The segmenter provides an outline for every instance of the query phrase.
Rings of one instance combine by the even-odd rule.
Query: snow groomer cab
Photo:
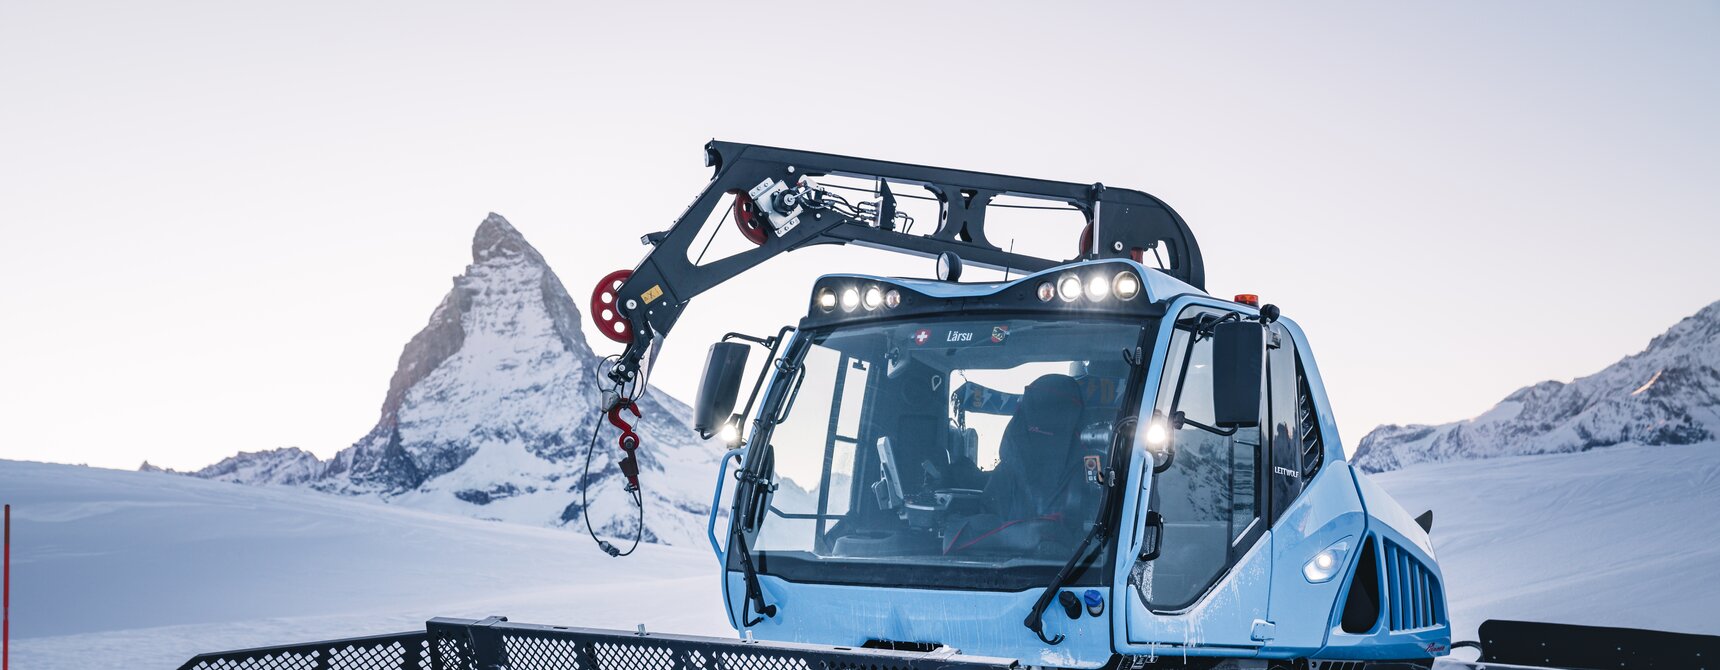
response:
[[[892,244],[937,259],[938,280],[833,273],[811,286],[804,318],[775,337],[731,336],[711,347],[695,413],[699,431],[728,440],[733,448],[723,460],[710,526],[730,622],[751,639],[886,649],[949,650],[1049,667],[1427,667],[1451,642],[1441,573],[1428,534],[1432,516],[1414,518],[1347,463],[1307,335],[1276,307],[1243,295],[1227,301],[1206,294],[1193,235],[1169,207],[1144,193],[1104,188],[1105,208],[1150,210],[1155,228],[1144,245],[1098,214],[1081,241],[1085,256],[1071,261],[1013,264],[991,253],[988,265],[1029,271],[1008,281],[960,282],[965,249]],[[800,191],[800,226],[824,195],[814,178],[789,170],[777,176]],[[772,206],[763,182],[746,204],[764,217],[791,213]],[[872,195],[884,199],[905,186],[880,177]],[[769,363],[745,365],[753,349],[761,349]],[[939,184],[934,174],[910,182]]]

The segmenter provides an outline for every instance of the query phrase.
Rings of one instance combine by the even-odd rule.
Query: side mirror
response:
[[[1232,321],[1216,325],[1212,334],[1213,392],[1213,406],[1215,426],[1222,429],[1257,427],[1260,423],[1260,408],[1264,375],[1265,349],[1265,329],[1260,323]]]
[[[703,436],[708,436],[716,432],[732,414],[749,354],[749,345],[738,342],[719,342],[710,346],[694,409],[695,429]]]

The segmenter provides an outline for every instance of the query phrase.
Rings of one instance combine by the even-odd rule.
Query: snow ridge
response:
[[[417,334],[405,346],[373,429],[326,462],[295,448],[239,454],[188,475],[251,485],[299,486],[336,494],[370,497],[413,508],[538,525],[585,527],[581,516],[588,512],[599,533],[631,539],[637,528],[638,513],[621,490],[625,483],[616,465],[618,433],[595,413],[601,402],[599,359],[583,338],[578,307],[540,253],[504,218],[492,212],[479,226],[473,239],[472,260]],[[639,453],[645,499],[645,541],[687,545],[700,540],[709,504],[698,492],[707,490],[718,451],[688,428],[690,409],[655,390],[639,402],[645,418],[634,427],[646,442]],[[594,425],[600,428],[590,479],[581,482],[586,447]],[[580,505],[581,488],[588,492],[591,510]]]
[[[1692,444],[1714,441],[1720,434],[1720,301],[1684,319],[1650,342],[1646,348],[1596,373],[1570,382],[1546,381],[1516,390],[1488,412],[1472,419],[1440,425],[1380,425],[1361,440],[1351,462],[1369,473],[1393,470],[1420,463],[1532,454],[1573,452],[1629,444],[1654,446]]]

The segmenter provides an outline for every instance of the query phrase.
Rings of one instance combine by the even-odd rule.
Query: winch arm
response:
[[[940,168],[762,146],[713,141],[706,145],[706,163],[715,170],[712,180],[669,229],[642,238],[652,249],[634,269],[609,274],[593,293],[591,314],[605,336],[628,345],[608,374],[618,383],[641,382],[652,347],[667,335],[690,299],[782,253],[819,244],[854,244],[927,257],[953,252],[966,264],[1030,273],[1082,258],[1124,258],[1160,254],[1167,273],[1200,289],[1205,281],[1199,248],[1188,226],[1168,205],[1146,193],[1125,189]],[[1083,213],[1088,225],[1075,259],[1000,249],[986,238],[986,206],[998,195],[1041,200],[1048,206],[1064,205]],[[755,248],[700,265],[691,252],[713,210],[734,193],[733,215]],[[890,189],[906,185],[923,187],[939,199],[939,221],[931,232],[920,234],[898,229],[895,198]],[[816,178],[827,175],[873,180],[874,193],[844,198],[816,184]],[[865,206],[850,206],[850,198]]]

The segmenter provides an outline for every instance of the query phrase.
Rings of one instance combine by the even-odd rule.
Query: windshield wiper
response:
[[[754,518],[763,516],[764,497],[776,488],[768,474],[759,473],[774,470],[774,459],[770,454],[769,440],[775,426],[784,419],[798,394],[805,370],[797,361],[806,349],[802,347],[774,360],[780,377],[789,387],[775,387],[765,401],[767,406],[754,421],[750,439],[764,451],[748,458],[757,458],[760,462],[742,468],[735,474],[745,490],[737,489],[737,498],[730,524],[731,550],[738,554],[745,584],[746,596],[741,613],[742,628],[748,628],[776,615],[779,608],[765,601],[751,550],[746,538],[746,530],[757,523]],[[762,617],[748,620],[748,611],[757,611]],[[786,326],[776,339],[780,342],[790,329]],[[786,397],[776,395],[785,392]]]
[[[1031,609],[1023,624],[1048,645],[1058,645],[1066,638],[1062,633],[1048,639],[1043,632],[1043,614],[1060,590],[1081,563],[1087,558],[1094,543],[1102,538],[1108,529],[1105,522],[1114,486],[1107,486],[1093,527],[1074,553],[1044,590]]]
[[[1087,560],[1093,547],[1102,542],[1109,530],[1106,520],[1118,489],[1117,468],[1111,468],[1104,473],[1102,494],[1093,526],[1081,543],[1035,602],[1023,624],[1048,645],[1058,645],[1066,638],[1062,633],[1048,639],[1043,632],[1043,616],[1051,601],[1058,596],[1061,588],[1071,577],[1080,565]],[[1135,422],[1131,409],[1138,406],[1142,392],[1141,376],[1146,364],[1145,358],[1139,347],[1132,350],[1124,350],[1123,357],[1133,370],[1129,377],[1127,394],[1120,407],[1131,416],[1119,422],[1114,433],[1110,457],[1114,463],[1118,458],[1117,441],[1132,444]]]
[[[746,596],[741,613],[742,627],[749,628],[777,614],[776,606],[765,602],[757,572],[754,564],[751,550],[746,540],[742,523],[731,523],[731,546],[738,555],[742,568],[746,592]],[[763,616],[756,619],[747,621],[748,611],[756,611]],[[756,495],[757,487],[764,485],[756,482],[747,495]]]

